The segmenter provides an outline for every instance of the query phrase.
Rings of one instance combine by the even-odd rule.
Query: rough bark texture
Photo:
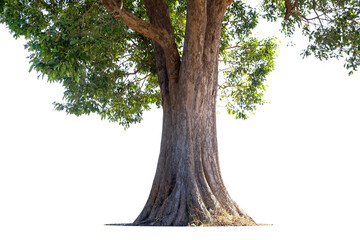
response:
[[[216,100],[218,81],[218,58],[222,19],[229,1],[221,0],[187,0],[187,21],[183,55],[181,61],[178,52],[174,50],[174,40],[172,27],[166,4],[163,0],[143,0],[150,19],[150,25],[155,29],[160,29],[168,34],[166,44],[160,42],[148,35],[153,41],[158,77],[163,100],[163,124],[160,154],[155,176],[149,197],[143,210],[135,221],[133,225],[171,225],[184,226],[192,224],[227,225],[255,225],[254,221],[242,211],[230,197],[223,183],[219,167],[216,126]],[[104,0],[104,5],[111,10],[108,3]]]

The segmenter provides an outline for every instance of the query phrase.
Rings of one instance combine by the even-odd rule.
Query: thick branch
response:
[[[288,19],[290,15],[290,14],[294,8],[297,3],[293,6],[290,0],[285,0],[286,13],[285,14],[285,20],[289,20]]]
[[[165,53],[166,61],[167,72],[169,79],[174,80],[178,79],[179,65],[180,59],[176,44],[172,32],[162,26],[161,27],[152,23],[149,23],[139,18],[133,14],[124,9],[122,0],[101,0],[102,4],[105,6],[108,11],[114,13],[115,17],[123,20],[126,25],[135,31],[152,40],[156,42],[161,46]]]
[[[157,42],[164,48],[167,44],[169,40],[169,37],[167,31],[163,29],[155,27],[155,26],[137,17],[124,9],[120,10],[120,14],[124,21],[126,25],[133,29],[135,31]]]
[[[101,1],[108,11],[112,12],[116,18],[122,19],[125,23],[128,26],[135,31],[157,42],[162,46],[166,46],[166,43],[168,39],[168,33],[163,29],[156,27],[150,23],[147,22],[137,17],[122,7],[122,1],[108,0],[101,0]]]
[[[233,2],[235,1],[233,0],[224,0],[226,6],[228,6]]]
[[[199,69],[201,69],[204,46],[205,35],[207,22],[207,0],[187,0],[187,12],[186,25],[183,56],[181,70],[184,71],[183,75],[189,75],[187,78],[190,79],[195,79],[190,75],[197,74],[194,72],[187,72],[187,69],[191,69],[193,67]]]
[[[159,82],[161,86],[163,84],[168,85],[168,80],[177,82],[178,77],[179,73],[180,62],[180,58],[176,43],[175,42],[174,32],[171,21],[168,6],[164,0],[143,0],[150,22],[154,26],[163,29],[167,32],[168,38],[166,46],[159,44],[154,43],[154,50],[157,68]],[[169,80],[163,79],[165,78],[160,79],[163,74],[159,73],[165,71]],[[162,87],[163,90],[165,89]]]

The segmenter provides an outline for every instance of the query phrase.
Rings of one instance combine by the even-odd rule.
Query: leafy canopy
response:
[[[297,27],[301,28],[303,34],[309,38],[309,46],[303,51],[302,55],[306,57],[312,54],[320,60],[324,59],[345,57],[345,62],[344,67],[349,70],[349,76],[355,71],[360,64],[360,0],[297,0],[293,1],[287,0],[284,1],[280,0],[264,0],[262,6],[265,18],[270,21],[275,21],[280,18],[284,19],[282,23],[282,30],[286,35],[291,36]]]
[[[40,76],[47,76],[48,81],[61,83],[65,89],[63,103],[54,103],[57,110],[64,110],[68,113],[78,115],[96,113],[109,120],[118,122],[125,127],[142,120],[142,113],[154,104],[161,107],[161,96],[156,74],[154,52],[151,40],[133,31],[107,11],[99,0],[20,0],[12,1],[0,1],[0,22],[5,23],[16,38],[24,36],[27,41],[25,47],[30,53],[31,70],[36,70]],[[274,38],[258,39],[251,35],[261,16],[270,21],[283,19],[282,30],[286,35],[291,35],[297,26],[302,28],[302,32],[309,37],[309,46],[303,52],[304,57],[313,54],[320,59],[337,58],[346,56],[346,69],[356,70],[360,63],[360,18],[360,2],[356,0],[336,1],[311,0],[279,1],[264,0],[260,12],[241,1],[234,1],[228,8],[224,18],[219,55],[225,78],[219,85],[219,97],[227,103],[228,112],[239,118],[245,119],[255,110],[257,105],[264,103],[263,97],[266,77],[274,68],[274,59],[277,46]],[[176,43],[181,56],[185,33],[186,13],[186,0],[166,0],[173,25]],[[124,7],[141,19],[148,21],[145,8],[141,0],[124,0]]]

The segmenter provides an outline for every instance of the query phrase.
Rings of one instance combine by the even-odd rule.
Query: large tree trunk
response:
[[[178,77],[174,80],[170,79],[169,69],[166,69],[166,58],[160,45],[154,42],[157,67],[163,100],[163,123],[161,147],[156,173],[148,200],[143,210],[133,224],[140,225],[188,225],[193,224],[226,225],[255,225],[254,221],[242,211],[230,197],[224,185],[219,167],[216,126],[216,102],[218,79],[218,55],[222,20],[226,7],[221,1],[215,1],[211,4],[206,5],[206,1],[189,1],[184,51]],[[144,1],[147,8],[150,19],[154,25],[166,25],[164,18],[157,18],[151,10],[150,1]],[[158,1],[158,9],[162,1]]]
[[[255,225],[254,221],[242,211],[230,197],[224,185],[220,172],[218,156],[216,125],[216,103],[218,80],[218,59],[222,20],[227,6],[233,0],[188,0],[186,26],[183,54],[181,61],[176,46],[168,8],[164,0],[143,0],[151,23],[144,22],[122,8],[119,0],[101,0],[106,8],[113,13],[117,11],[128,26],[153,40],[157,73],[163,101],[163,123],[161,147],[156,173],[148,200],[143,210],[133,224],[138,225],[186,225],[193,224],[226,225]]]
[[[170,105],[164,105],[163,114],[163,129],[160,154],[155,177],[148,200],[143,210],[134,223],[141,225],[182,225],[199,224],[222,225],[234,224],[243,225],[251,225],[255,224],[236,204],[230,197],[224,185],[219,168],[216,128],[216,92],[213,86],[206,87],[208,80],[198,89],[176,88],[173,97],[178,103]],[[192,69],[200,75],[208,75],[196,69]]]

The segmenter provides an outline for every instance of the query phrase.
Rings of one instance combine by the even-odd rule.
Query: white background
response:
[[[248,121],[236,120],[219,107],[218,117],[218,136],[221,167],[224,180],[233,199],[258,223],[273,223],[268,227],[164,228],[134,227],[108,227],[105,223],[131,223],[140,212],[147,199],[154,174],[159,150],[161,127],[161,110],[154,110],[146,113],[141,124],[134,125],[126,131],[116,124],[101,120],[96,116],[77,117],[54,111],[52,102],[61,100],[63,91],[61,86],[38,79],[35,72],[29,73],[28,54],[23,48],[23,40],[14,40],[2,24],[0,28],[0,113],[0,239],[35,239],[39,240],[76,239],[120,239],[149,237],[153,239],[184,238],[199,239],[210,236],[214,238],[234,239],[360,239],[360,209],[359,205],[360,115],[360,76],[358,72],[349,78],[342,62],[333,61],[323,62],[310,58],[303,61],[299,55],[303,40],[299,37],[293,41],[301,43],[291,48],[281,45],[275,71],[269,77],[266,99],[269,103],[262,107]],[[267,29],[266,35],[278,29]]]

